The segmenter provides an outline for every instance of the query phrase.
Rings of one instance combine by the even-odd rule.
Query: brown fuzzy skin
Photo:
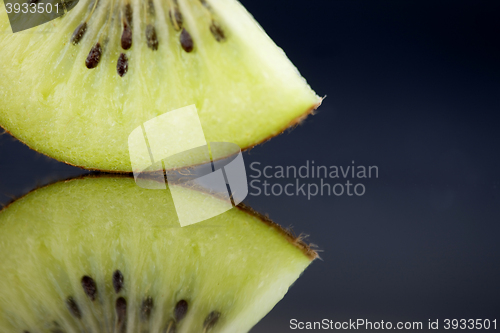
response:
[[[285,229],[273,221],[268,216],[254,210],[250,207],[242,203],[240,203],[236,208],[259,219],[263,223],[276,230],[291,244],[304,253],[304,255],[312,261],[315,259],[319,258],[318,252],[312,249],[312,245],[309,245],[303,241],[303,237],[299,236],[295,236],[291,230]],[[92,178],[126,178],[133,179],[132,175],[124,174],[117,174],[95,173],[96,174],[83,175],[62,180],[55,181],[34,189],[23,195],[12,200],[0,209],[0,213],[7,208],[14,202],[39,189],[61,182],[68,182],[79,179]]]
[[[278,131],[278,133],[270,136],[250,146],[242,148],[242,151],[245,151],[253,149],[256,146],[264,143],[279,135],[283,134],[287,129],[293,129],[297,127],[299,125],[310,115],[314,115],[314,113],[321,105],[323,101],[326,97],[320,98],[320,101],[316,104],[309,108],[308,110],[298,117],[289,122],[286,126]]]
[[[290,229],[285,229],[278,224],[271,220],[268,216],[258,212],[254,210],[250,207],[242,203],[241,203],[235,207],[246,213],[254,216],[261,220],[262,222],[276,230],[286,238],[286,240],[300,250],[312,261],[320,257],[315,250],[311,249],[313,245],[305,243],[301,235],[297,236],[296,237]]]
[[[319,102],[311,107],[307,110],[300,116],[289,122],[286,126],[281,129],[275,134],[268,137],[250,146],[241,148],[241,151],[245,151],[253,149],[256,146],[264,143],[268,141],[274,137],[279,135],[283,133],[288,129],[292,129],[301,124],[310,114],[314,115],[314,111],[321,105],[324,98],[321,98]],[[76,165],[68,161],[58,160],[60,162],[82,169],[91,171],[95,171],[107,173],[122,174],[132,174],[132,171],[125,171],[107,170],[92,168],[85,167]],[[46,154],[39,152],[31,147],[23,141],[14,136],[11,132],[6,129],[0,124],[0,128],[4,130],[5,133],[7,133],[25,145],[29,148],[37,152],[50,158],[54,159],[54,158]]]

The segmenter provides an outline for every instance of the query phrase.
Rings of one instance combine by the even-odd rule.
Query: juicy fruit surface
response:
[[[167,191],[139,189],[130,178],[87,178],[58,183],[35,191],[16,201],[0,213],[0,332],[228,332],[246,332],[279,301],[311,260],[303,251],[289,242],[277,228],[264,223],[257,217],[235,208],[219,216],[192,226],[180,228],[173,205]],[[193,204],[201,198],[199,193],[186,191],[185,196],[192,196]],[[218,199],[213,198],[213,205],[221,204]]]
[[[131,171],[127,142],[128,135],[144,122],[164,113],[189,105],[196,104],[207,142],[233,142],[246,149],[280,133],[300,117],[317,107],[320,101],[284,54],[265,33],[246,10],[236,0],[170,0],[166,1],[118,0],[81,0],[75,8],[55,21],[12,35],[4,5],[0,8],[0,124],[19,139],[38,151],[68,163],[92,169],[116,171]],[[78,28],[85,23],[84,34]]]

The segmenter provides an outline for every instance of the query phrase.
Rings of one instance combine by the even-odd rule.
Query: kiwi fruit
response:
[[[207,142],[232,142],[244,150],[275,136],[298,122],[318,107],[321,101],[292,64],[239,2],[235,0],[80,0],[72,10],[49,23],[14,34],[10,32],[9,22],[4,5],[0,7],[0,125],[13,135],[37,151],[67,163],[90,169],[121,172],[132,172],[127,142],[128,135],[145,122],[165,113],[190,105],[196,105]]]
[[[223,214],[192,226],[180,228],[169,191],[141,189],[131,178],[118,176],[80,178],[53,184],[36,190],[10,204],[0,214],[0,332],[151,332],[172,333],[247,332],[284,296],[290,286],[317,255],[307,245],[264,217],[240,205]],[[186,188],[184,193],[195,206],[203,200],[205,204],[220,205],[220,199]]]

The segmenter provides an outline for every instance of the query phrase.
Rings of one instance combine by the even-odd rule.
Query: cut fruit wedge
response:
[[[132,172],[127,140],[132,131],[150,120],[171,111],[191,105],[196,105],[206,142],[231,142],[243,149],[252,147],[282,132],[316,109],[321,101],[287,58],[240,3],[234,0],[116,0],[81,0],[70,12],[46,24],[18,33],[12,33],[4,6],[0,7],[0,125],[33,149],[67,163],[90,169]]]
[[[179,225],[174,205],[167,191],[141,189],[135,185],[133,179],[121,177],[79,179],[58,183],[37,190],[14,202],[0,213],[0,332],[147,332],[188,333],[225,332],[230,333],[247,332],[284,296],[290,286],[317,255],[314,251],[275,224],[247,209],[235,208],[209,220],[183,228]],[[185,189],[184,194],[193,204],[220,205],[220,199],[203,195],[196,191]]]

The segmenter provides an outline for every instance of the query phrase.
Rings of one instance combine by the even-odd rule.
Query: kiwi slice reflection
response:
[[[0,332],[246,332],[262,318],[284,295],[290,286],[317,255],[307,245],[267,219],[246,208],[240,206],[200,223],[181,228],[168,190],[149,190],[138,187],[132,178],[125,177],[89,177],[60,182],[34,191],[12,203],[0,213]],[[194,204],[221,205],[220,198],[203,196],[191,188],[184,192]],[[203,204],[196,201],[203,197]]]

